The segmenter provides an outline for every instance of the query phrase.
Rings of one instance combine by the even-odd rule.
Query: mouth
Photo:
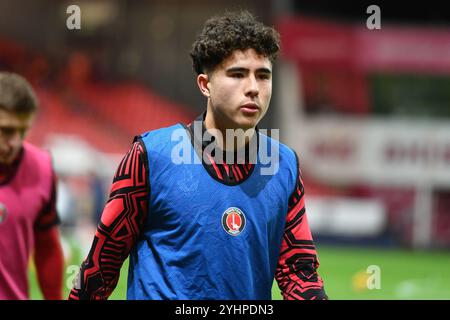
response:
[[[259,112],[260,108],[256,103],[247,103],[243,105],[239,108],[245,113],[251,113],[251,114]]]

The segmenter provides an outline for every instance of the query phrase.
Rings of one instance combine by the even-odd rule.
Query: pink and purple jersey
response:
[[[0,182],[0,300],[9,299],[28,299],[28,274],[29,258],[34,247],[34,235],[36,231],[48,229],[59,222],[55,207],[55,179],[49,154],[28,143],[24,143],[23,151],[18,163],[8,177]]]

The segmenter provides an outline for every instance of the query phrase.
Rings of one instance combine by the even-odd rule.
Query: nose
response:
[[[258,96],[259,92],[258,83],[256,78],[254,77],[256,76],[249,76],[248,78],[246,92],[246,96],[253,97],[254,97]]]

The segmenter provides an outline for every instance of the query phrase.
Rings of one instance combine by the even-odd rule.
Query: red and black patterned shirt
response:
[[[141,232],[141,227],[146,217],[151,186],[148,180],[148,166],[144,143],[137,137],[132,146],[121,162],[114,177],[109,199],[105,207],[95,235],[91,250],[81,267],[77,282],[69,295],[69,299],[107,299],[117,284],[122,264],[128,256],[131,249],[135,244]],[[275,277],[284,299],[327,299],[324,289],[323,282],[317,272],[319,261],[306,216],[304,188],[299,167],[296,187],[289,199],[288,210],[280,254]],[[227,185],[231,185],[242,182],[252,174],[255,165],[248,159],[243,163],[236,161],[231,164],[214,162],[214,155],[208,155],[211,164],[203,164],[211,176]],[[201,139],[197,139],[191,124],[187,126],[195,147],[203,149],[209,144]],[[251,157],[251,152],[245,152],[245,155]],[[203,123],[202,134],[206,130]]]

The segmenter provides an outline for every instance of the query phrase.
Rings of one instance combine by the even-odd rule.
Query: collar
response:
[[[259,145],[259,131],[257,125],[254,134],[250,142],[246,144],[244,150],[225,151],[216,146],[209,155],[213,157],[216,161],[216,163],[220,163],[231,162],[235,164],[239,163],[250,164],[248,163],[256,164],[257,152]],[[207,131],[205,124],[206,110],[192,122],[188,126],[195,148],[203,153],[207,147],[215,141],[215,137]],[[220,160],[219,155],[223,155]],[[228,159],[232,159],[231,161],[227,161]]]

